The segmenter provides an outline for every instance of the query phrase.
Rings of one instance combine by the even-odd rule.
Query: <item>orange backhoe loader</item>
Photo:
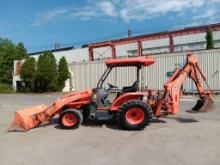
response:
[[[73,92],[54,101],[54,103],[49,106],[41,105],[29,108],[15,112],[15,117],[12,125],[8,131],[26,131],[38,126],[54,117],[56,115],[60,115],[58,120],[61,127],[65,129],[70,129],[77,128],[83,121],[90,120],[108,120],[116,118],[121,127],[125,129],[134,130],[142,129],[148,124],[150,123],[153,117],[157,117],[157,118],[171,114],[174,115],[179,111],[179,107],[180,97],[182,93],[182,87],[184,80],[188,77],[192,78],[198,90],[200,98],[195,106],[189,112],[204,112],[211,108],[213,103],[212,96],[212,91],[209,89],[205,90],[201,83],[201,79],[207,81],[199,66],[196,57],[191,54],[188,54],[186,62],[182,69],[177,68],[164,86],[164,91],[146,89],[143,84],[144,78],[143,70],[145,66],[149,66],[155,62],[153,58],[149,57],[122,58],[120,59],[110,59],[105,62],[107,69],[101,77],[97,84],[96,88],[90,90],[86,90],[78,92]],[[108,88],[104,88],[103,85],[111,71],[117,67],[137,67],[137,78],[133,85],[120,89],[116,86],[108,83]],[[112,100],[108,98],[110,93],[115,97]]]

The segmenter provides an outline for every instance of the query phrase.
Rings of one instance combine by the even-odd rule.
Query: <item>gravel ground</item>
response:
[[[25,108],[32,105],[43,104],[41,103],[50,104],[58,95],[26,95],[19,94],[15,95],[0,95],[0,165],[37,165],[41,164],[48,165],[75,164],[80,164],[95,165],[99,164],[114,165],[124,164],[128,165],[132,164],[165,165],[220,165],[220,113],[219,109],[220,103],[220,97],[215,97],[216,110],[210,113],[188,114],[183,110],[190,109],[195,103],[194,97],[183,97],[181,104],[181,111],[175,116],[171,116],[158,120],[154,120],[152,124],[141,131],[124,131],[119,129],[116,125],[107,123],[91,124],[82,125],[79,129],[73,130],[65,130],[59,129],[55,123],[42,127],[33,129],[25,133],[19,132],[15,132],[9,133],[6,131],[12,121],[14,112],[19,109]]]

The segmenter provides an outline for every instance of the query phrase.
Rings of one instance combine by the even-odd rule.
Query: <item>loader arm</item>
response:
[[[200,96],[200,104],[199,106],[197,102],[197,107],[195,108],[202,108],[202,104],[209,102],[209,101],[212,102],[212,91],[209,89],[205,90],[201,82],[201,79],[206,82],[206,78],[202,72],[200,68],[197,60],[196,57],[191,54],[187,55],[187,61],[183,67],[182,69],[178,68],[175,70],[172,76],[166,83],[164,87],[165,89],[165,93],[161,103],[159,108],[158,106],[158,111],[159,113],[159,109],[163,108],[168,114],[176,114],[179,110],[180,97],[182,93],[182,88],[183,84],[187,77],[191,78],[194,82],[197,88],[199,96]]]
[[[46,105],[42,105],[31,107],[18,111],[15,112],[15,116],[12,124],[8,131],[26,131],[32,128],[36,127],[52,118],[63,110],[63,108],[67,106],[72,108],[76,108],[80,109],[82,106],[90,104],[89,100],[92,93],[92,91],[90,90],[85,90],[81,92],[73,92],[58,99],[54,101],[51,105],[47,106]]]

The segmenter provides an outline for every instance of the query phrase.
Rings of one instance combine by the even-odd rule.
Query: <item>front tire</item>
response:
[[[117,113],[117,119],[119,123],[124,129],[129,130],[139,130],[145,128],[150,122],[152,118],[152,111],[150,107],[147,104],[140,100],[130,100],[132,101],[125,102],[120,108]]]
[[[61,128],[66,129],[73,129],[78,128],[81,123],[82,123],[83,119],[83,117],[82,112],[76,109],[68,109],[64,111],[60,114],[59,119],[59,123],[61,127]]]

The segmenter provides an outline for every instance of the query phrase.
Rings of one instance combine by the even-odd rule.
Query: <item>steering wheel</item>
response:
[[[109,87],[109,89],[116,88],[118,88],[118,86],[113,85],[109,83],[107,83]]]

